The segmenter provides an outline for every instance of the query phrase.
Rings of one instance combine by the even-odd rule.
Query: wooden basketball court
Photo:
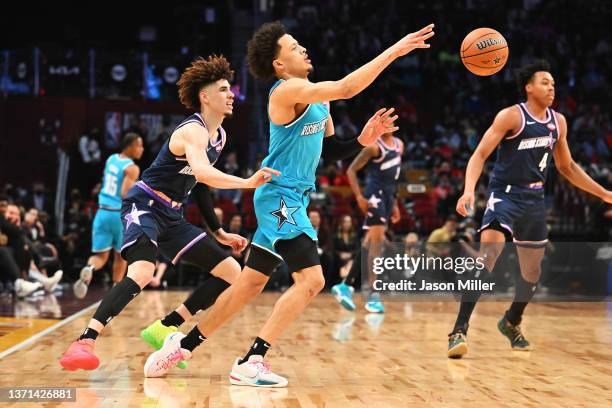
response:
[[[384,316],[366,315],[362,308],[356,313],[349,313],[340,308],[329,294],[320,295],[268,354],[273,370],[289,378],[289,387],[285,389],[255,389],[228,385],[227,375],[235,358],[243,354],[270,312],[278,293],[264,293],[234,320],[205,342],[195,353],[187,370],[173,369],[166,379],[144,379],[142,370],[146,358],[152,350],[139,338],[139,330],[163,315],[185,298],[186,292],[145,291],[112,323],[98,340],[97,351],[103,364],[94,372],[67,372],[57,363],[60,355],[85,326],[94,309],[0,360],[0,387],[28,386],[77,387],[77,403],[1,403],[5,406],[134,407],[398,407],[446,406],[451,407],[612,406],[612,359],[609,352],[612,345],[612,303],[536,303],[528,306],[523,330],[535,349],[530,352],[512,352],[507,340],[497,332],[496,324],[507,303],[483,302],[478,305],[471,323],[468,355],[462,360],[446,359],[446,336],[455,320],[457,303],[386,303],[387,312]],[[182,327],[185,333],[194,322],[189,322]]]

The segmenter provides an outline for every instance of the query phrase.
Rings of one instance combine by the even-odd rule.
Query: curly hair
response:
[[[234,71],[231,70],[229,62],[222,56],[211,55],[206,59],[200,57],[193,61],[189,67],[183,72],[177,84],[180,102],[187,108],[193,110],[199,110],[200,106],[199,93],[202,88],[221,79],[225,79],[231,82],[234,76]]]
[[[259,28],[248,42],[247,47],[247,59],[249,70],[254,77],[261,80],[271,80],[275,75],[275,71],[273,67],[272,62],[278,55],[280,48],[278,41],[283,35],[287,34],[286,28],[278,21],[266,23]]]
[[[525,86],[532,80],[535,73],[543,71],[550,72],[550,65],[547,61],[543,60],[539,60],[529,65],[522,67],[516,71],[516,79],[519,95],[522,97],[526,97]]]

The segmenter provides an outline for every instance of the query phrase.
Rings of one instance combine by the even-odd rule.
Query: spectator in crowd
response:
[[[39,211],[36,207],[32,207],[25,213],[23,222],[21,227],[25,235],[30,241],[34,242],[41,241],[45,239],[45,229],[43,225],[38,219]]]
[[[0,237],[0,247],[6,247],[0,251],[0,269],[4,270],[7,282],[12,282],[12,287],[17,297],[23,298],[35,293],[43,289],[46,291],[51,292],[62,277],[62,272],[60,271],[50,278],[42,274],[38,269],[34,263],[31,249],[27,243],[27,239],[20,228],[21,222],[21,214],[19,208],[13,204],[3,204],[8,202],[4,199],[0,199]],[[38,282],[29,282],[22,278],[26,273]]]
[[[339,269],[339,278],[343,278],[347,276],[349,271],[356,251],[359,250],[360,245],[359,238],[356,232],[351,216],[347,215],[343,215],[340,219],[334,239],[333,244],[335,257],[334,262],[336,269]],[[334,282],[329,285],[333,285],[338,282]]]
[[[450,246],[445,244],[449,244],[455,236],[457,225],[457,217],[452,213],[446,220],[443,226],[432,231],[427,240],[428,248],[428,252],[436,256],[446,256],[450,254]]]
[[[45,211],[49,213],[53,211],[53,199],[46,190],[44,184],[40,182],[34,182],[32,189],[32,193],[29,197],[25,204],[28,208],[32,208],[36,209],[40,211]]]

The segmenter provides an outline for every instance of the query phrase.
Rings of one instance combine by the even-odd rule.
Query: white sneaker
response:
[[[230,383],[234,385],[239,385],[259,387],[275,388],[286,387],[288,383],[287,379],[271,372],[269,363],[263,361],[263,356],[257,355],[251,355],[247,361],[239,365],[240,358],[236,359],[235,363],[229,376]]]
[[[43,288],[39,282],[31,282],[21,279],[17,279],[14,284],[15,295],[19,298],[24,298],[33,294]]]
[[[186,335],[181,332],[174,332],[167,335],[164,341],[162,348],[150,355],[147,359],[144,366],[144,376],[150,378],[161,377],[167,374],[170,369],[175,366],[181,361],[191,359],[191,351],[181,348],[180,342]]]
[[[45,279],[42,283],[44,288],[47,293],[51,293],[57,285],[61,280],[63,276],[63,270],[59,270],[55,272],[53,276]]]
[[[93,276],[93,268],[91,265],[87,265],[83,267],[80,273],[80,278],[74,283],[73,287],[73,291],[76,298],[81,299],[85,297],[87,293],[88,289],[88,285],[91,280]]]

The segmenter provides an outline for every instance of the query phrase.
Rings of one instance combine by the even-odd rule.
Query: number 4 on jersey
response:
[[[541,172],[543,172],[547,165],[548,154],[550,153],[546,152],[543,157],[539,164],[539,168]]]

